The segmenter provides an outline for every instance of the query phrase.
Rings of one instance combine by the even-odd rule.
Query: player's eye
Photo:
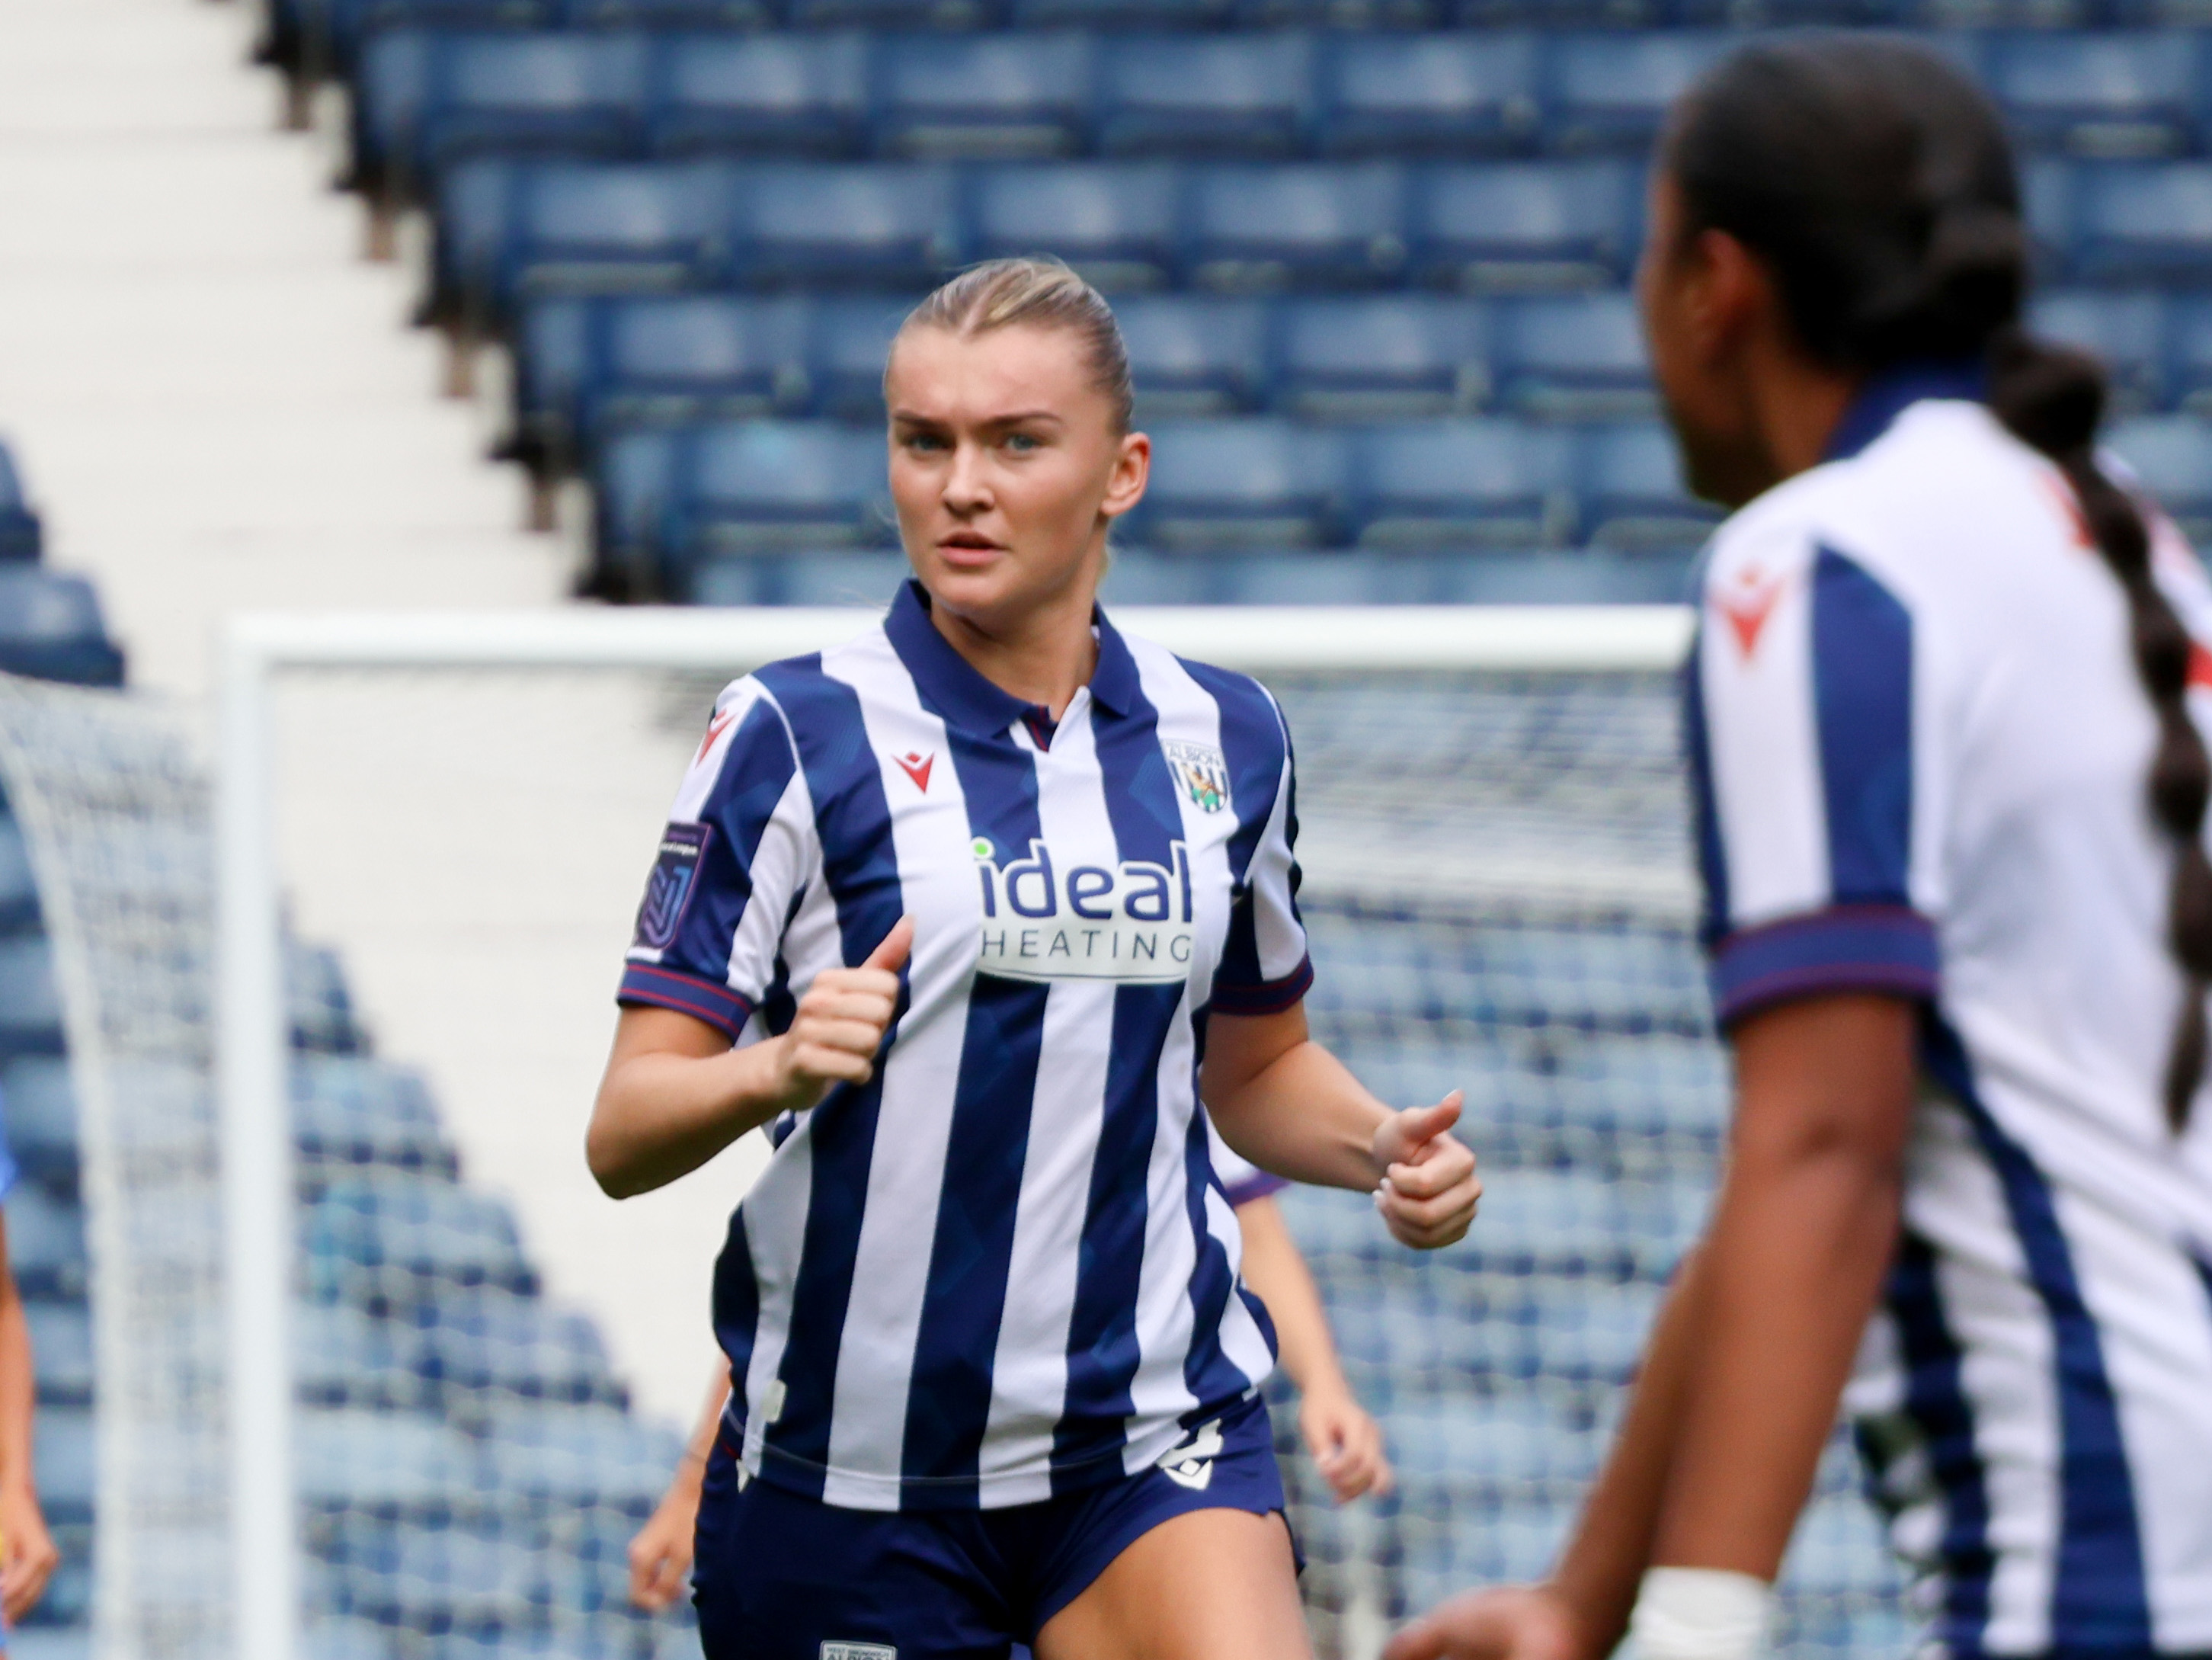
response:
[[[902,446],[913,453],[924,454],[940,453],[950,447],[941,435],[924,430],[908,431],[901,439]]]
[[[1042,440],[1033,434],[1018,431],[1008,435],[1005,441],[1005,447],[1012,453],[1018,455],[1032,453],[1043,447]]]

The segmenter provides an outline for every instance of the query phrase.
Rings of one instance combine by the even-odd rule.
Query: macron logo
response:
[[[694,762],[695,766],[704,760],[718,739],[736,719],[735,711],[717,714],[711,721]]]
[[[1756,566],[1745,568],[1735,580],[1734,591],[1716,595],[1714,603],[1735,635],[1741,653],[1747,660],[1754,653],[1760,635],[1782,593],[1784,584],[1780,578],[1770,578]]]
[[[898,766],[921,793],[927,793],[933,763],[933,752],[925,753],[911,751],[903,756],[893,757]]]

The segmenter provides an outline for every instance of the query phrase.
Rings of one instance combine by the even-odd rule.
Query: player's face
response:
[[[1650,190],[1647,238],[1635,277],[1638,301],[1657,390],[1682,454],[1686,483],[1696,496],[1733,508],[1747,502],[1774,482],[1774,470],[1754,416],[1743,365],[1745,279],[1733,240],[1716,251],[1713,233],[1705,237],[1685,237],[1680,193],[1671,176],[1656,170]]]
[[[1143,435],[1116,433],[1109,401],[1091,383],[1079,337],[1071,331],[1017,325],[964,337],[935,326],[910,329],[895,343],[884,382],[890,419],[889,480],[903,544],[921,583],[937,601],[981,624],[1002,629],[1071,596],[1087,603],[1103,571],[1107,528],[1142,496],[1151,452]]]

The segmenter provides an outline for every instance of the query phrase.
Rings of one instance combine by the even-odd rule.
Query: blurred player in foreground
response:
[[[2203,820],[2212,772],[2200,726],[2212,588],[2166,520],[2094,447],[2103,386],[2094,363],[2027,339],[2020,325],[2030,258],[2012,157],[1992,107],[1945,58],[1891,38],[1814,36],[1741,48],[1686,97],[1662,145],[1638,292],[1656,374],[1695,489],[1736,509],[1711,548],[1687,703],[1718,1019],[1735,1048],[1736,1107],[1717,1213],[1660,1317],[1622,1432],[1549,1581],[1459,1597],[1396,1638],[1390,1660],[1597,1660],[1632,1630],[1642,1660],[1747,1660],[1763,1644],[1777,1572],[1843,1397],[1942,1654],[2130,1657],[2212,1652],[2212,1112],[2203,1098],[2212,905]]]
[[[37,1496],[33,1458],[35,1382],[33,1358],[24,1309],[9,1259],[4,1215],[0,1215],[0,1610],[9,1627],[38,1604],[60,1559]],[[0,1197],[14,1189],[19,1172],[0,1122]],[[5,1647],[5,1627],[0,1627],[0,1647]]]
[[[1243,1241],[1242,1279],[1267,1307],[1276,1333],[1282,1366],[1299,1392],[1299,1428],[1307,1450],[1338,1503],[1389,1491],[1393,1480],[1378,1424],[1359,1404],[1343,1371],[1319,1292],[1273,1196],[1288,1184],[1238,1158],[1215,1137],[1212,1150],[1216,1170],[1238,1220]],[[684,1592],[691,1566],[702,1481],[728,1395],[727,1366],[718,1370],[702,1415],[665,1497],[629,1546],[632,1602],[655,1613],[671,1606]]]
[[[1257,683],[1121,635],[1095,602],[1111,524],[1143,496],[1151,445],[1131,428],[1127,357],[1106,302],[1063,265],[1019,259],[978,266],[925,300],[896,337],[885,373],[890,495],[915,573],[881,623],[836,649],[767,667],[726,689],[665,832],[620,993],[625,1005],[586,1141],[592,1169],[617,1197],[678,1180],[753,1128],[774,1124],[775,1153],[735,1216],[715,1276],[714,1319],[734,1389],[702,1486],[695,1579],[702,1643],[711,1660],[971,1660],[1030,1643],[1042,1660],[1294,1660],[1309,1651],[1267,1410],[1257,1389],[1275,1361],[1266,1310],[1237,1285],[1239,1231],[1212,1178],[1206,1115],[1236,1151],[1290,1178],[1374,1193],[1381,1222],[1408,1245],[1437,1248],[1465,1233],[1480,1194],[1472,1152],[1449,1135],[1461,1101],[1392,1111],[1309,1036],[1303,1003],[1312,972],[1296,903],[1292,752],[1279,709]]]

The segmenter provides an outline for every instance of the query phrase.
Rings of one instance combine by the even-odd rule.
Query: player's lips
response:
[[[975,532],[957,532],[939,539],[937,544],[940,555],[949,565],[964,568],[977,568],[990,562],[995,556],[1006,550],[1003,545]]]

